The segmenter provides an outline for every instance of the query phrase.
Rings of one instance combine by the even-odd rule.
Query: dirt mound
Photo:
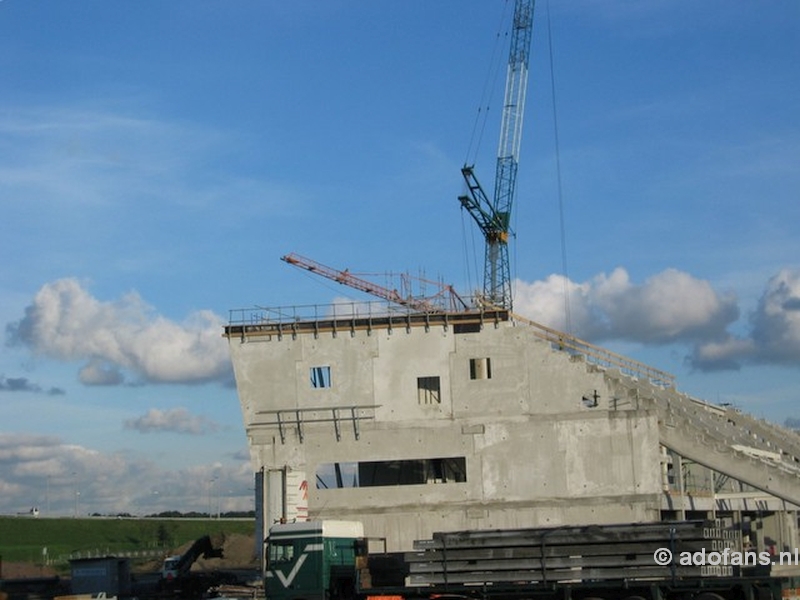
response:
[[[227,569],[244,569],[253,568],[258,565],[257,557],[255,553],[255,540],[254,535],[234,534],[219,534],[211,536],[212,545],[216,548],[223,548],[223,558],[207,559],[201,558],[195,563],[195,567],[202,570]],[[188,550],[188,546],[181,551]]]
[[[2,561],[2,570],[0,573],[0,578],[7,579],[16,579],[46,577],[52,577],[58,574],[52,567],[39,565],[31,562],[14,562]]]
[[[253,569],[258,567],[258,561],[255,551],[255,535],[221,533],[210,535],[213,548],[223,548],[223,558],[211,558],[207,559],[200,557],[192,567],[192,571],[207,571],[241,569]],[[161,561],[151,561],[139,566],[135,571],[146,572],[161,571]],[[194,542],[192,541],[170,550],[166,555],[180,555],[186,552]]]

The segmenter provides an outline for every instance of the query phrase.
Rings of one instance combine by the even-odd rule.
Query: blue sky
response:
[[[501,26],[513,7],[502,0],[423,2],[312,1],[32,2],[0,1],[0,207],[2,211],[0,313],[5,335],[0,362],[0,512],[19,512],[36,505],[52,514],[251,508],[253,476],[222,328],[232,308],[319,303],[359,296],[286,266],[278,257],[292,250],[336,267],[366,272],[407,271],[444,279],[467,293],[477,285],[473,267],[482,261],[481,239],[456,200],[463,193],[460,166],[471,161],[486,188],[493,178],[503,78],[492,79],[492,57],[506,58]],[[551,0],[537,4],[511,253],[518,313],[565,329],[565,290],[569,290],[570,332],[676,375],[679,389],[714,402],[726,402],[778,422],[799,418],[800,372],[800,169],[800,4],[794,2]],[[487,116],[482,136],[471,136],[478,114]],[[562,260],[561,211],[563,207],[567,271]]]

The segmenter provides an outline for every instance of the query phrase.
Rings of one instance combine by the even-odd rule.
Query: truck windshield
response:
[[[269,542],[269,550],[268,555],[270,564],[285,562],[292,560],[294,556],[294,546],[292,540],[277,540]]]

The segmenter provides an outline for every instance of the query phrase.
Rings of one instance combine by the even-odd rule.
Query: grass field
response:
[[[253,519],[170,519],[148,518],[56,518],[0,517],[0,559],[4,561],[42,563],[45,556],[51,561],[65,561],[72,555],[89,552],[112,553],[135,551],[168,551],[205,534],[228,533],[253,534],[255,528]]]

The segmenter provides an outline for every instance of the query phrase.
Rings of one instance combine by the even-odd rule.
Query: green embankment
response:
[[[0,556],[3,561],[37,563],[66,561],[72,555],[91,553],[97,554],[145,551],[158,554],[160,550],[167,552],[206,534],[212,535],[220,533],[250,535],[254,533],[254,521],[250,519],[177,519],[142,518],[56,518],[0,517]]]

